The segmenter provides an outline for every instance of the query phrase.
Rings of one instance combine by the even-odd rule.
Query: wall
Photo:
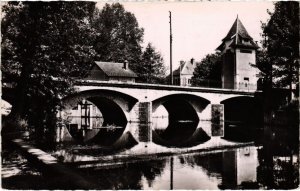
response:
[[[181,86],[191,86],[191,85],[190,81],[193,75],[189,74],[181,74],[181,79],[180,80]]]
[[[248,90],[248,89],[255,90],[257,89],[257,82],[258,78],[256,76],[259,72],[257,68],[255,68],[250,64],[256,64],[255,50],[243,49],[236,49],[236,67],[237,73],[236,77],[237,89],[241,89]]]
[[[234,61],[235,54],[229,50],[221,57],[223,57],[222,74],[222,87],[228,89],[234,89],[235,79],[235,59]]]

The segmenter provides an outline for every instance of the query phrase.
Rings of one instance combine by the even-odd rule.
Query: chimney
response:
[[[191,63],[193,66],[194,62],[194,58],[191,59]]]
[[[181,60],[180,63],[180,72],[181,70],[185,63],[186,62]]]
[[[128,68],[128,61],[126,59],[123,64],[124,64],[123,67],[126,71]]]

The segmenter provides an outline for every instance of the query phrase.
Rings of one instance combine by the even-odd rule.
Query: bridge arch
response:
[[[257,130],[263,123],[263,112],[262,103],[260,103],[260,100],[255,97],[249,96],[237,96],[221,101],[221,104],[224,104],[224,117],[225,123],[224,132],[225,138],[235,140],[242,141],[246,141],[254,139]]]
[[[183,146],[189,144],[188,141],[194,134],[198,126],[200,119],[200,114],[209,104],[211,102],[204,98],[195,95],[189,94],[171,94],[152,101],[152,108],[153,116],[152,120],[154,124],[152,128],[153,137],[153,141],[159,144],[170,146]],[[156,123],[155,117],[160,114],[156,114],[159,107],[164,107],[168,115],[165,120],[168,120],[168,123],[163,126],[159,126],[163,123]]]
[[[169,94],[165,96],[152,100],[152,111],[154,111],[161,105],[170,100],[178,99],[179,100],[183,100],[187,102],[198,112],[202,112],[203,110],[210,102],[208,99],[192,94],[182,93],[175,93],[173,94]]]
[[[66,112],[72,113],[73,117],[69,115],[69,118],[79,118],[76,123],[80,124],[73,124],[73,127],[69,125],[68,129],[73,137],[74,138],[79,132],[81,141],[92,141],[104,145],[111,145],[117,141],[122,135],[127,125],[129,118],[129,113],[138,100],[130,96],[116,91],[106,90],[89,90],[85,91],[77,92],[67,97],[62,100],[64,108],[64,114],[68,113]],[[82,119],[88,119],[87,122],[83,122]],[[74,132],[72,134],[72,127]],[[67,117],[63,115],[66,119],[68,116]]]

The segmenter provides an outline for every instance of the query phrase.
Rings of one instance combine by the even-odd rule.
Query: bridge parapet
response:
[[[147,102],[156,100],[165,96],[174,95],[179,94],[177,95],[184,94],[195,95],[210,101],[211,103],[218,104],[222,101],[234,97],[243,96],[254,97],[254,95],[257,91],[236,90],[215,88],[190,87],[172,86],[166,85],[146,84],[134,83],[116,82],[112,82],[89,80],[80,80],[75,84],[78,92],[82,91],[93,90],[109,90],[123,93],[133,97],[141,102]]]
[[[233,89],[217,88],[197,87],[193,87],[189,86],[189,87],[184,86],[168,85],[152,84],[142,83],[138,83],[118,82],[105,81],[93,80],[77,80],[75,84],[77,86],[103,86],[124,88],[141,89],[145,89],[166,90],[174,90],[178,91],[195,92],[217,93],[228,94],[252,95],[258,90],[250,89],[243,89],[237,90]]]

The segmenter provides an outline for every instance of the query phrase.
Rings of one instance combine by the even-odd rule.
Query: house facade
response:
[[[173,72],[173,83],[174,85],[185,86],[191,86],[191,79],[193,75],[194,70],[196,66],[194,59],[189,60],[191,61],[180,61],[180,66],[174,71]]]

